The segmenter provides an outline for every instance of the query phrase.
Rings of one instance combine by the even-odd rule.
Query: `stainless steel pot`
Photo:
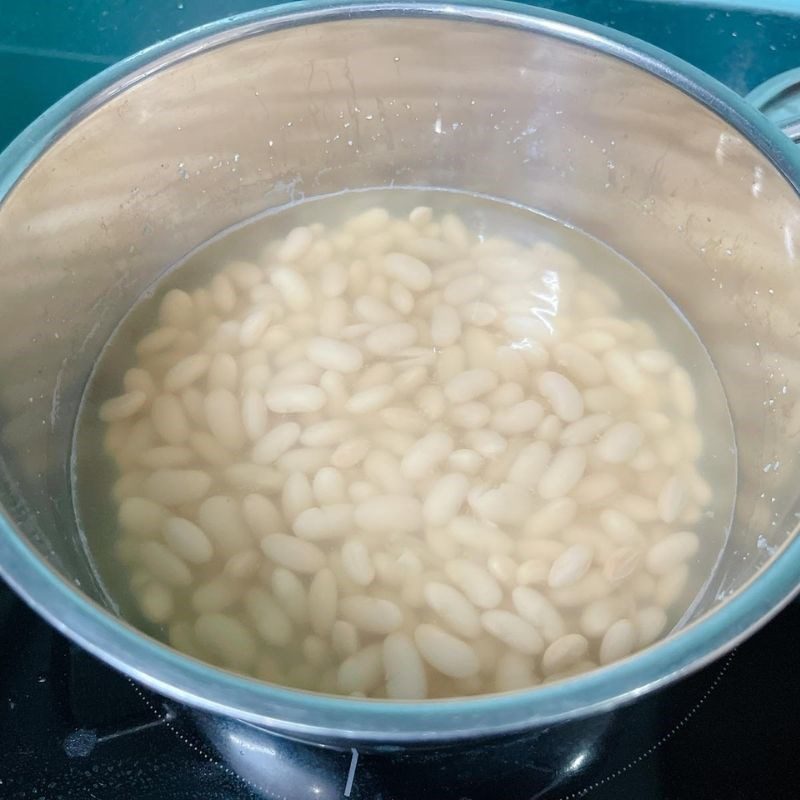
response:
[[[788,140],[729,90],[687,65],[634,39],[561,15],[500,3],[484,6],[381,2],[340,6],[300,3],[226,20],[169,40],[113,67],[57,104],[19,137],[0,158],[0,299],[4,332],[0,340],[0,497],[5,509],[0,525],[0,572],[23,597],[61,631],[130,676],[178,700],[288,734],[321,741],[418,742],[500,733],[609,708],[697,668],[727,650],[775,613],[796,592],[800,575],[798,472],[794,459],[800,440],[800,285],[797,272],[800,244],[800,159]],[[500,696],[422,703],[367,701],[315,695],[259,683],[185,657],[134,629],[103,606],[74,518],[69,489],[70,443],[79,398],[93,361],[122,314],[164,268],[222,229],[276,205],[336,191],[397,184],[444,187],[491,195],[545,211],[595,235],[635,262],[671,295],[706,343],[728,392],[739,449],[739,489],[732,535],[690,624],[666,640],[622,662],[566,682]]]

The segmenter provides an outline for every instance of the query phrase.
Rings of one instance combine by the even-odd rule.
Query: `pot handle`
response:
[[[798,113],[800,109],[800,68],[794,68],[772,77],[748,93],[745,98],[775,124],[781,129],[783,133],[795,143],[800,145],[800,117]]]
[[[800,145],[800,117],[785,123],[780,126],[783,133],[795,143]]]

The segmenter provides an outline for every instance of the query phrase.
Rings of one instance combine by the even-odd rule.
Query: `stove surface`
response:
[[[145,690],[66,641],[4,588],[0,588],[0,798],[11,800],[233,800],[257,798],[303,799],[406,800],[429,797],[439,800],[627,800],[780,800],[798,797],[800,764],[796,756],[796,733],[800,710],[800,649],[795,645],[800,623],[800,603],[794,603],[737,650],[693,676],[619,711],[572,724],[560,774],[542,776],[540,740],[532,735],[430,751],[386,755],[325,750],[274,737],[248,742],[239,731],[222,732],[228,737],[226,750],[258,780],[258,787],[235,774],[222,754],[208,745],[191,711]]]
[[[236,732],[217,730],[229,755],[228,763],[207,741],[191,712],[142,688],[66,641],[36,616],[0,582],[0,798],[12,800],[237,800],[241,798],[392,800],[427,797],[437,800],[579,800],[782,800],[800,796],[800,764],[796,757],[796,733],[800,710],[799,602],[793,603],[755,637],[703,671],[613,714],[571,724],[570,746],[560,773],[543,777],[540,759],[542,743],[534,736],[396,756],[324,750],[278,739],[249,743]],[[75,0],[70,3],[4,3],[0,31],[0,79],[7,96],[0,122],[0,148],[56,99],[106,66],[154,42],[214,19],[269,4],[253,0]],[[795,0],[706,2],[615,0],[540,0],[539,5],[576,14],[639,36],[686,59],[745,94],[770,77],[800,65],[800,7]],[[230,767],[231,758],[252,768],[258,787],[237,776]]]

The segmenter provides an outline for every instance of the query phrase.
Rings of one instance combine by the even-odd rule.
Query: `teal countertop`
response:
[[[35,0],[25,3],[1,3],[2,21],[0,28],[0,85],[4,90],[4,109],[0,119],[0,149],[53,102],[108,65],[151,44],[214,19],[271,5],[261,0]],[[742,0],[695,2],[655,0],[540,0],[536,5],[570,13],[617,28],[669,50],[725,82],[743,95],[773,75],[800,65],[800,0],[775,0],[771,3]]]

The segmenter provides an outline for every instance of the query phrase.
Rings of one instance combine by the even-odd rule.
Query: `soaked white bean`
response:
[[[387,694],[390,699],[417,700],[424,699],[427,695],[427,678],[424,665],[417,649],[411,637],[401,632],[388,634],[383,643],[383,659],[386,682]]]
[[[575,242],[553,223],[536,223],[559,232],[516,241],[491,234],[490,220],[417,205],[395,218],[387,202],[326,225],[294,212],[286,234],[177,285],[188,273],[178,269],[150,299],[155,327],[140,327],[117,357],[127,368],[121,381],[102,358],[93,401],[112,475],[119,538],[112,548],[126,572],[140,618],[166,632],[173,646],[227,668],[298,688],[394,700],[415,700],[527,688],[623,658],[663,636],[680,616],[700,563],[710,563],[703,516],[719,499],[702,470],[714,437],[701,430],[696,387],[669,329],[655,331],[658,314],[644,323],[618,283],[610,287],[580,244],[570,254],[555,243]]]
[[[477,673],[480,665],[475,651],[464,641],[431,624],[421,624],[416,629],[414,633],[415,642],[423,659],[435,670],[444,675],[453,678],[464,678],[469,677]]]
[[[425,585],[423,592],[426,603],[435,612],[445,625],[458,635],[470,639],[475,638],[481,633],[481,620],[478,612],[466,596],[449,584],[437,582],[430,582]]]

